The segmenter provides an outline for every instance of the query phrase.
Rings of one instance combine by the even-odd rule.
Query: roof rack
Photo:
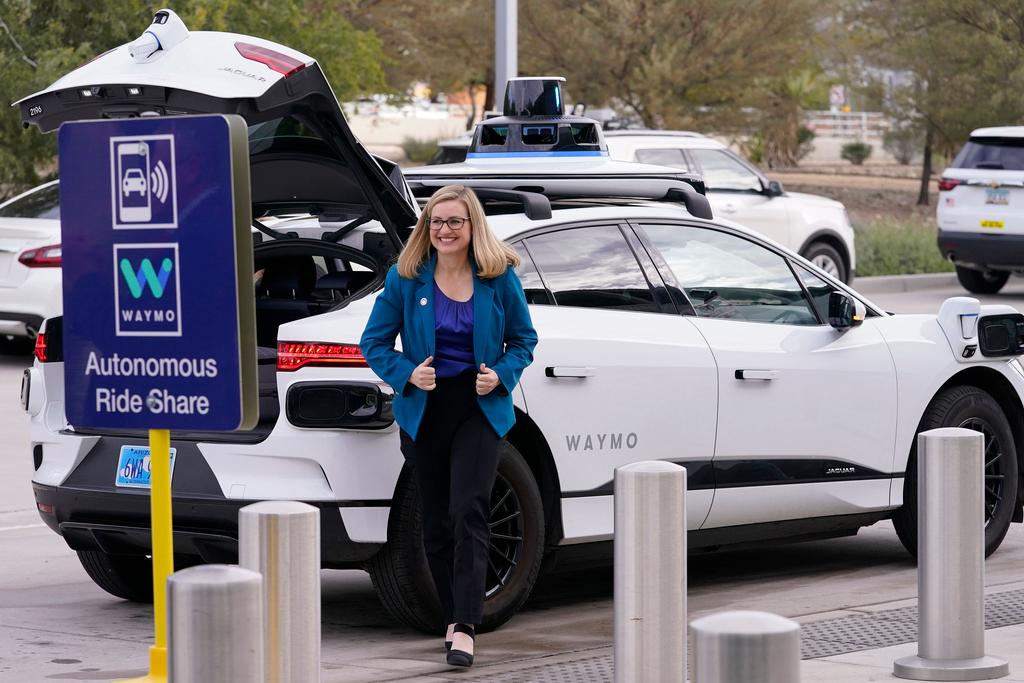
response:
[[[505,189],[475,185],[471,182],[458,183],[472,189],[483,204],[493,201],[501,201],[515,203],[522,205],[524,214],[531,220],[546,220],[552,217],[550,201],[547,196],[541,193],[510,189]],[[458,181],[432,180],[410,180],[409,185],[417,199],[431,196],[435,190]]]
[[[552,179],[525,181],[518,188],[494,187],[498,183],[508,183],[508,179],[493,178],[460,178],[453,177],[437,179],[409,179],[409,185],[417,198],[428,197],[438,188],[455,183],[472,188],[482,202],[501,201],[521,204],[525,215],[532,220],[543,220],[551,218],[551,200],[568,199],[639,199],[661,202],[683,203],[690,214],[697,218],[712,219],[713,213],[707,198],[686,181],[644,178],[633,178],[631,183],[617,177],[614,187],[604,182],[575,183],[569,184],[552,182]]]

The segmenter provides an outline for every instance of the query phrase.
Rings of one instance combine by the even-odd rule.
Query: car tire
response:
[[[807,260],[836,279],[844,283],[848,283],[848,270],[844,259],[835,247],[825,242],[817,241],[808,246],[805,250],[803,255]]]
[[[149,603],[153,601],[152,561],[147,556],[112,555],[99,551],[77,551],[79,559],[86,572],[96,585],[113,596],[134,602]]]
[[[964,288],[970,292],[980,294],[994,294],[1000,291],[1009,279],[1009,273],[997,271],[982,271],[956,266],[957,279]]]
[[[503,442],[491,502],[491,547],[484,605],[483,623],[477,625],[477,631],[484,632],[500,627],[516,613],[531,593],[537,578],[543,557],[545,534],[543,505],[538,487],[532,473],[521,454],[510,444]],[[390,614],[404,624],[429,634],[441,634],[445,626],[423,549],[420,513],[415,483],[408,466],[400,477],[392,504],[387,543],[369,562],[368,569],[377,594]]]
[[[985,556],[991,555],[999,547],[1009,528],[1017,499],[1019,483],[1019,463],[1013,433],[1006,415],[996,400],[984,390],[971,386],[956,386],[942,390],[932,401],[921,420],[919,432],[942,427],[962,427],[979,431],[985,434]],[[904,485],[904,503],[892,519],[898,535],[907,550],[916,557],[918,537],[917,480],[916,438],[908,462]]]

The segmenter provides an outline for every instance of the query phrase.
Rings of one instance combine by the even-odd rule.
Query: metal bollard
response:
[[[256,572],[230,565],[204,565],[181,570],[171,575],[167,580],[169,636],[168,641],[168,683],[262,683],[264,679],[262,616],[262,577]]]
[[[239,565],[263,574],[263,600],[265,619],[265,637],[266,683],[317,683],[320,679],[321,623],[320,570],[320,522],[318,508],[303,503],[288,501],[267,501],[245,506],[239,512]]]
[[[686,532],[686,470],[678,465],[661,461],[643,461],[617,468],[615,472],[614,499],[614,677],[615,683],[657,683],[671,681],[681,683],[686,679],[686,579],[687,573]]]
[[[919,624],[918,655],[897,659],[894,664],[894,676],[913,680],[944,681],[986,680],[1008,675],[1008,664],[1004,660],[984,655],[984,493],[983,481],[984,436],[978,432],[960,428],[942,428],[921,433],[918,438],[918,552]]]
[[[798,683],[800,679],[800,627],[796,622],[774,614],[754,611],[730,611],[715,614],[695,620],[691,625],[694,633],[694,683]]]

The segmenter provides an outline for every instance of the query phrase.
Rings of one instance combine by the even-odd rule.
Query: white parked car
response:
[[[800,254],[833,277],[848,283],[853,279],[856,265],[854,235],[844,207],[840,202],[816,195],[784,191],[780,183],[770,180],[755,166],[716,140],[695,132],[650,130],[617,130],[603,132],[611,158],[673,167],[702,176],[707,188],[707,195],[716,216],[722,216],[759,232]]]
[[[1024,372],[1012,348],[996,348],[997,333],[1024,320],[1009,308],[952,298],[934,315],[891,316],[800,256],[737,224],[708,217],[699,181],[657,166],[642,178],[603,158],[551,164],[547,171],[525,171],[521,159],[498,159],[477,177],[439,166],[413,179],[412,186],[425,195],[438,183],[460,180],[479,187],[498,236],[514,244],[524,258],[519,272],[541,342],[514,395],[518,421],[507,437],[494,489],[484,629],[504,623],[528,597],[544,562],[611,556],[614,468],[638,460],[663,459],[687,466],[689,545],[708,548],[749,542],[844,535],[891,516],[906,547],[916,550],[914,442],[918,430],[951,425],[977,429],[987,436],[986,549],[994,552],[1021,509],[1020,462],[1024,436]],[[256,500],[294,498],[320,507],[323,566],[367,569],[383,602],[400,621],[430,631],[440,617],[422,550],[415,492],[390,409],[394,391],[369,370],[356,343],[416,210],[400,169],[367,155],[354,140],[314,60],[264,40],[261,51],[306,65],[288,76],[238,57],[235,35],[196,32],[143,72],[120,47],[21,103],[23,116],[44,105],[46,131],[71,118],[95,117],[104,105],[128,112],[130,97],[88,104],[66,96],[87,82],[115,94],[124,85],[159,83],[179,111],[240,111],[265,132],[252,160],[254,213],[307,213],[262,227],[254,251],[259,280],[255,287],[261,378],[260,423],[249,432],[172,433],[175,551],[183,562],[232,561],[237,555],[237,509]],[[148,492],[115,484],[121,449],[146,448],[146,433],[68,425],[64,412],[61,318],[46,321],[37,358],[24,383],[22,399],[31,419],[32,484],[40,515],[79,555],[92,580],[115,596],[145,600],[151,592]],[[190,90],[200,84],[217,92],[215,72],[225,64],[267,80],[244,79],[247,95],[225,84],[223,96]]]
[[[939,199],[937,207],[938,245],[943,255],[955,263],[959,283],[970,292],[989,294],[999,292],[1012,274],[1024,272],[1024,126],[978,128],[972,132],[969,139],[939,180]]]
[[[34,338],[44,319],[61,314],[61,254],[59,212],[59,187],[57,181],[51,181],[0,204],[0,335]]]

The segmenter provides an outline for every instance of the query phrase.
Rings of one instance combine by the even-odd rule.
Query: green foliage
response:
[[[797,134],[797,148],[796,157],[797,161],[801,160],[814,150],[813,142],[815,135],[814,131],[805,126],[801,125],[798,129]]]
[[[904,124],[885,132],[883,136],[883,148],[887,151],[902,165],[908,165],[922,149],[925,141],[925,133],[923,128],[910,124]]]
[[[942,257],[936,243],[936,228],[933,221],[920,219],[911,219],[900,221],[889,219],[878,219],[862,225],[855,225],[855,243],[857,255],[857,276],[894,275],[953,271],[953,265]]]
[[[150,23],[154,12],[168,4],[150,0],[91,0],[87,2],[60,0],[1,0],[0,11],[0,102],[10,103],[45,88],[65,74],[103,52],[136,39]],[[224,30],[275,40],[310,55],[319,61],[337,96],[346,99],[363,92],[377,92],[385,87],[381,62],[383,49],[379,38],[371,32],[358,30],[344,16],[344,1],[318,2],[311,0],[181,0],[173,6],[191,30]],[[0,106],[0,199],[55,176],[56,135],[41,135],[36,128],[23,129],[18,108]]]
[[[842,145],[840,153],[841,158],[850,162],[855,165],[862,165],[865,160],[870,157],[872,150],[872,145],[862,142],[853,142]]]
[[[438,149],[438,139],[419,139],[411,137],[405,137],[401,145],[408,161],[418,164],[424,164],[431,159]]]

